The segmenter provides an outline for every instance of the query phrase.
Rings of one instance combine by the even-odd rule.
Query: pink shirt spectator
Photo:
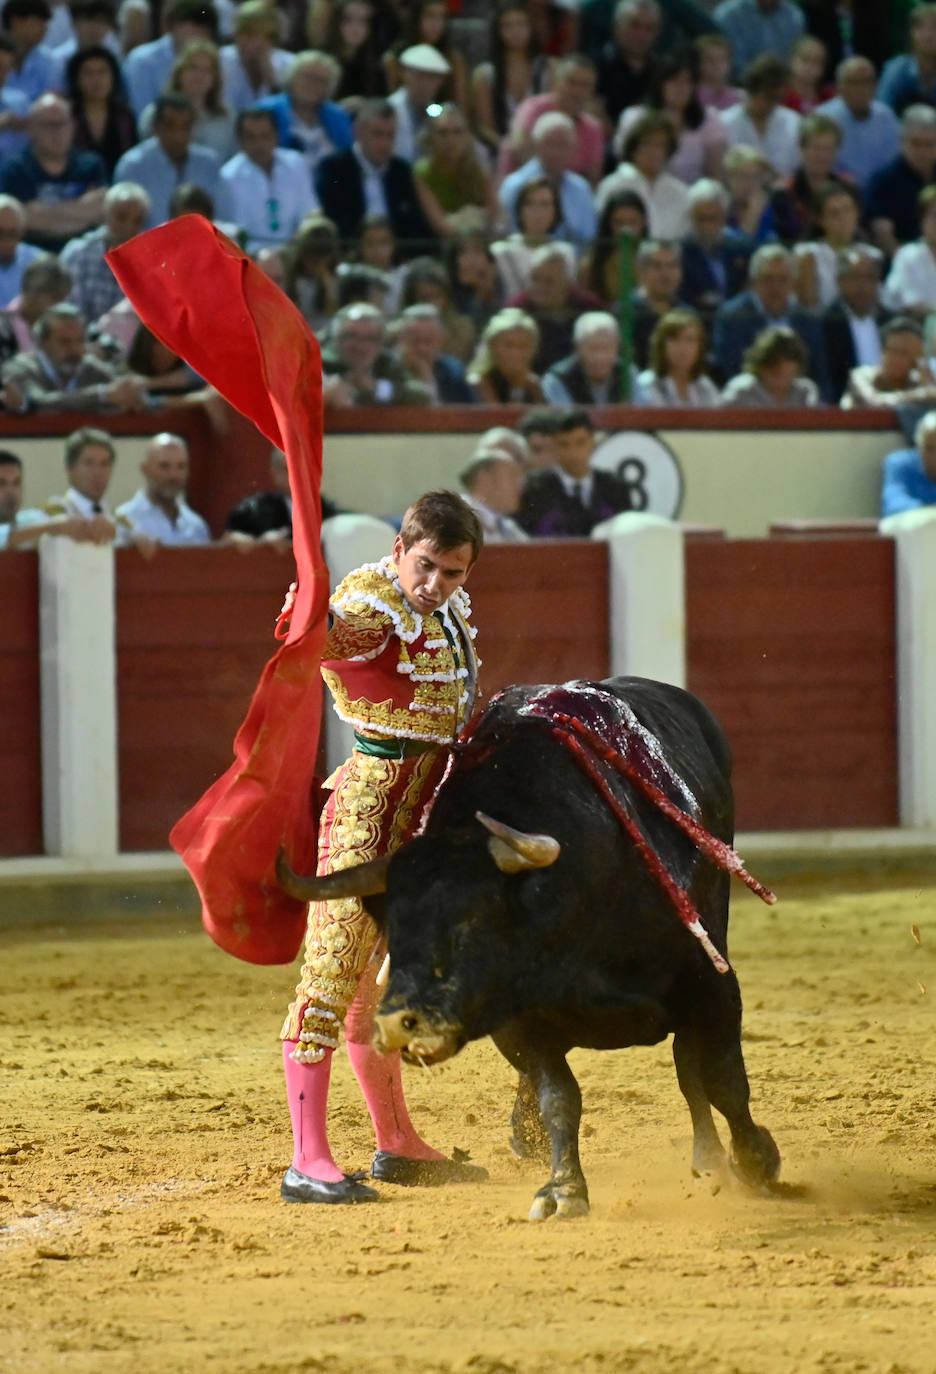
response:
[[[728,86],[717,89],[700,83],[697,88],[698,97],[703,106],[719,111],[727,109],[742,102],[743,94],[741,89]]]
[[[35,342],[29,325],[21,312],[21,297],[17,296],[4,311],[4,315],[11,326],[19,352],[32,352],[35,347]]]
[[[601,170],[604,158],[604,137],[600,121],[592,115],[584,114],[573,120],[576,126],[577,138],[575,153],[569,169],[589,179],[593,177],[596,169]],[[555,94],[545,93],[526,98],[518,107],[511,126],[511,133],[521,132],[530,135],[536,122],[541,115],[560,109]],[[502,147],[502,159],[506,150],[508,162],[497,169],[502,173],[515,169],[519,164],[505,143]]]

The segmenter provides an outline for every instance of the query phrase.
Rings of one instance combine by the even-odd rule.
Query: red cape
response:
[[[320,661],[326,631],[329,579],[321,554],[322,384],[319,346],[298,310],[244,253],[200,216],[186,216],[138,236],[106,256],[113,273],[145,325],[286,453],[293,504],[293,542],[299,586],[287,640],[268,662],[234,743],[235,761],[173,829],[169,840],[185,861],[201,896],[205,929],[224,950],[255,963],[291,963],[302,942],[307,908],[281,891],[275,879],[275,858],[282,844],[299,871],[314,871],[317,826],[311,797],[322,708]]]

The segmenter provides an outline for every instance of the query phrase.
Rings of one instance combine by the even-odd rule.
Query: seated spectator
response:
[[[559,420],[555,437],[557,460],[555,468],[532,472],[528,477],[517,519],[522,528],[534,538],[566,538],[587,537],[595,526],[631,508],[631,492],[628,486],[613,474],[591,468],[591,458],[596,446],[593,424],[586,410],[576,408],[566,411]]]
[[[835,169],[852,178],[864,192],[874,174],[892,162],[898,156],[900,141],[900,124],[892,109],[875,97],[877,79],[874,65],[867,57],[855,56],[844,59],[836,69],[836,95],[818,107],[815,112],[834,120],[841,130],[842,141]]]
[[[866,211],[873,239],[888,257],[893,257],[901,243],[909,242],[916,237],[919,226],[919,197],[921,192],[936,180],[936,110],[926,105],[913,105],[905,110],[901,122],[900,152],[894,160],[875,173],[869,181],[866,196]]]
[[[507,238],[493,243],[491,247],[504,293],[510,295],[525,289],[528,285],[530,268],[534,251],[545,243],[551,241],[560,221],[560,206],[556,189],[547,177],[539,177],[528,181],[519,191],[515,205],[515,215],[519,230]],[[571,245],[565,243],[571,270],[575,265],[575,255]]]
[[[914,436],[914,448],[895,451],[884,459],[881,511],[883,517],[936,504],[936,411],[931,411],[918,422]]]
[[[545,179],[551,183],[559,201],[561,216],[553,235],[580,247],[594,238],[597,218],[591,186],[585,179],[570,169],[574,146],[574,125],[567,115],[557,111],[541,115],[532,131],[533,157],[505,179],[498,194],[501,209],[513,229],[517,228],[516,208],[520,190],[530,181]]]
[[[228,219],[216,218],[214,201],[211,195],[201,187],[189,182],[181,182],[173,192],[169,202],[169,218],[174,219],[186,214],[198,214],[207,220],[228,237],[238,241],[239,227]]]
[[[614,316],[604,311],[587,311],[576,319],[573,333],[574,349],[570,355],[551,367],[543,376],[542,385],[545,397],[551,404],[561,406],[614,404],[630,401],[640,404],[636,372],[632,366],[625,386],[620,355],[620,329]]]
[[[433,237],[421,209],[409,163],[393,154],[397,119],[393,108],[387,101],[373,100],[362,105],[354,122],[355,141],[351,149],[326,156],[318,165],[315,185],[323,211],[338,227],[343,238],[349,240],[358,233],[365,214],[380,214],[389,217],[395,235],[411,257]]]
[[[331,8],[326,30],[319,45],[337,60],[341,73],[338,84],[332,94],[333,99],[353,115],[365,101],[385,99],[387,94],[386,76],[379,54],[385,47],[384,39],[375,31],[380,27],[378,9],[366,0],[337,0]],[[393,33],[397,32],[399,24],[398,16],[393,12]],[[310,39],[315,43],[315,34],[310,33]],[[384,5],[385,14],[391,8]]]
[[[220,168],[220,180],[226,211],[242,230],[247,251],[253,252],[262,247],[285,244],[297,231],[305,216],[318,208],[302,155],[294,150],[277,147],[276,119],[269,109],[242,109],[237,116],[237,134],[240,151]]]
[[[707,342],[705,329],[701,320],[690,311],[677,309],[666,313],[659,321],[650,340],[650,365],[638,377],[640,404],[652,406],[711,407],[719,404],[719,390],[705,373]]]
[[[882,353],[879,365],[859,365],[851,369],[841,404],[843,408],[886,407],[936,402],[936,383],[925,362],[922,326],[909,316],[897,316],[886,323],[880,331]]]
[[[28,120],[29,102],[23,92],[7,84],[9,77],[13,71],[15,47],[8,35],[0,29],[0,166],[10,157],[23,151],[29,143],[26,132]]]
[[[340,309],[332,321],[328,343],[322,351],[322,363],[325,380],[323,393],[326,406],[345,407],[380,404],[426,404],[429,398],[425,388],[408,379],[398,359],[384,347],[384,322],[378,309],[365,303],[357,303]]]
[[[131,499],[116,508],[116,518],[125,520],[139,533],[145,534],[162,546],[191,546],[211,543],[210,531],[204,519],[189,507],[185,499],[189,476],[189,452],[187,443],[181,436],[165,432],[154,436],[147,444],[141,466],[143,485]]]
[[[3,194],[0,197],[0,309],[6,308],[20,293],[24,273],[27,266],[42,254],[40,249],[22,241],[26,223],[25,212],[21,204],[15,197]]]
[[[193,135],[196,113],[190,101],[183,94],[160,95],[155,102],[153,122],[154,135],[131,149],[119,159],[114,175],[116,181],[132,181],[143,186],[149,195],[151,204],[148,227],[165,223],[170,215],[170,203],[173,192],[182,183],[194,183],[218,202],[220,162],[214,151],[194,143]]]
[[[511,123],[510,142],[504,146],[508,153],[501,165],[501,171],[514,170],[536,154],[534,133],[539,120],[547,113],[560,112],[570,121],[573,139],[568,168],[594,186],[602,174],[604,159],[604,135],[600,121],[593,115],[586,112],[594,96],[596,76],[594,65],[589,58],[579,54],[573,54],[562,59],[555,67],[552,91],[528,97],[518,108]]]
[[[104,224],[79,238],[73,238],[62,251],[60,262],[73,274],[74,282],[70,298],[79,309],[86,320],[96,320],[117,304],[123,293],[103,255],[126,242],[144,229],[150,210],[149,196],[141,186],[128,182],[119,182],[107,191],[104,200]]]
[[[715,314],[713,328],[713,356],[722,375],[732,378],[743,366],[746,352],[768,326],[790,327],[803,343],[812,377],[825,393],[827,386],[822,344],[822,334],[817,316],[796,304],[793,294],[793,266],[790,252],[778,245],[763,245],[751,258],[748,289],[719,307]]]
[[[163,405],[189,404],[185,397],[201,396],[204,383],[192,367],[153,334],[145,325],[138,321],[126,355],[126,365],[145,387],[147,397],[159,397]]]
[[[49,94],[39,98],[30,108],[28,128],[30,142],[25,151],[10,158],[0,171],[0,190],[17,198],[25,208],[26,234],[31,242],[46,251],[59,253],[69,238],[102,221],[103,201],[108,178],[105,166],[96,154],[76,151],[72,146],[73,137],[71,113],[66,101],[57,95]]]
[[[120,157],[137,142],[136,122],[132,110],[123,97],[123,90],[119,64],[114,54],[103,45],[78,50],[70,59],[65,70],[65,87],[74,120],[74,147],[78,150],[98,155],[111,176]]]
[[[557,461],[555,437],[563,411],[548,407],[532,407],[525,412],[516,423],[515,434],[521,438],[528,450],[524,466],[529,470],[551,468]],[[488,436],[483,436],[486,442]]]
[[[24,98],[29,105],[40,99],[45,93],[62,90],[62,64],[50,47],[46,46],[45,39],[52,13],[48,0],[7,0],[2,9],[2,27],[13,48],[12,69],[6,77],[3,85]]]
[[[771,200],[769,188],[774,179],[774,172],[769,162],[758,149],[747,145],[739,144],[729,148],[724,156],[723,179],[729,193],[729,201],[727,223],[729,228],[741,234],[754,249],[775,238]]]
[[[134,47],[125,60],[123,71],[125,85],[135,116],[139,118],[148,105],[154,104],[164,91],[176,59],[188,43],[196,39],[204,39],[216,43],[218,39],[218,15],[213,5],[202,0],[171,0],[163,12],[165,31],[162,36]]]
[[[667,117],[677,135],[676,149],[666,166],[666,171],[690,186],[704,176],[719,177],[727,143],[727,137],[718,113],[703,106],[699,98],[692,64],[688,57],[676,55],[664,57],[657,63],[644,104],[625,109],[621,114],[614,140],[614,150],[619,156],[627,134],[644,115],[655,112]]]
[[[594,243],[584,254],[580,265],[579,278],[581,285],[600,299],[605,304],[617,306],[621,295],[621,235],[628,235],[631,243],[630,251],[636,255],[637,246],[647,235],[647,210],[641,197],[636,191],[625,189],[611,193],[605,202]]]
[[[81,542],[93,542],[96,530],[94,519],[68,515],[52,516],[40,508],[22,508],[22,461],[18,456],[7,450],[0,450],[0,551],[21,548],[33,548],[40,537],[45,534],[70,537]]]
[[[137,531],[125,516],[112,513],[107,502],[107,494],[116,462],[116,451],[112,440],[105,431],[83,426],[69,435],[65,441],[64,456],[68,487],[64,495],[52,497],[45,505],[45,513],[54,518],[80,517],[89,523],[90,537],[94,543],[113,543],[119,546],[135,545],[146,557],[155,551],[155,544],[145,533]]]
[[[485,544],[524,542],[529,538],[512,517],[519,509],[525,478],[524,468],[516,459],[497,449],[479,447],[459,477],[463,499],[475,512],[481,522]]]
[[[444,354],[445,330],[437,307],[427,304],[417,304],[406,308],[395,323],[394,333],[397,356],[407,377],[425,390],[431,404],[472,404],[476,398],[466,379],[463,366],[457,359]]]
[[[636,263],[637,285],[632,295],[631,312],[632,342],[635,362],[641,370],[649,365],[651,337],[661,317],[683,304],[681,297],[682,267],[680,249],[676,244],[647,239],[639,246]]]
[[[474,350],[476,334],[472,320],[458,309],[455,299],[455,291],[449,274],[444,265],[433,257],[414,258],[406,270],[401,300],[402,308],[417,304],[431,304],[438,310],[445,330],[445,353],[466,363]]]
[[[731,198],[727,190],[720,182],[703,177],[689,191],[691,231],[682,241],[682,280],[679,290],[681,300],[703,316],[710,317],[723,301],[741,292],[746,287],[751,249],[750,241],[737,230],[728,227],[727,218]]]
[[[816,214],[818,197],[830,183],[849,185],[841,176],[833,171],[841,144],[841,135],[837,124],[823,115],[805,115],[800,124],[799,141],[802,162],[796,172],[775,190],[771,198],[771,210],[774,232],[781,241],[788,244],[814,236],[818,230]],[[857,203],[860,209],[860,196],[856,191]]]
[[[388,97],[387,102],[395,112],[396,120],[394,154],[410,164],[415,162],[419,153],[421,135],[428,126],[429,107],[437,104],[440,91],[451,71],[450,64],[438,49],[423,42],[407,48],[398,57],[403,84]]]
[[[339,307],[337,267],[341,259],[341,246],[336,226],[323,215],[308,215],[300,226],[286,249],[284,290],[300,311],[312,330],[317,333],[325,328]]]
[[[388,283],[388,292],[385,309],[388,316],[396,315],[400,306],[406,267],[399,261],[399,249],[392,225],[387,215],[365,215],[361,224],[352,261],[377,269],[384,275]]]
[[[739,87],[729,84],[733,62],[733,52],[730,40],[721,33],[701,34],[693,43],[693,52],[698,66],[698,96],[703,106],[720,112],[740,103],[744,94]]]
[[[0,336],[0,363],[18,352],[27,353],[35,349],[34,326],[43,313],[52,306],[66,301],[73,287],[73,277],[54,255],[41,254],[28,265],[23,274],[21,293],[0,316],[0,327],[4,332]]]
[[[836,266],[837,296],[822,312],[821,318],[829,378],[830,398],[841,398],[846,388],[851,370],[859,365],[875,367],[881,362],[882,351],[880,331],[890,315],[880,304],[881,257],[878,251],[869,245],[857,244],[840,252]]]
[[[498,425],[490,428],[481,434],[475,447],[475,454],[484,449],[492,449],[513,459],[526,472],[530,458],[529,448],[526,439],[516,430],[504,425]],[[555,414],[550,410],[548,414]],[[527,412],[527,414],[539,412]]]
[[[385,320],[389,315],[387,303],[390,286],[389,279],[377,269],[353,262],[339,262],[335,271],[338,287],[338,308],[341,309],[350,304],[363,303],[373,305]]]
[[[909,52],[892,57],[884,64],[879,87],[879,98],[899,116],[910,106],[920,103],[931,105],[936,104],[936,4],[923,4],[915,5],[909,17],[908,36]]]
[[[486,234],[479,231],[462,231],[453,236],[445,246],[444,257],[448,270],[452,301],[458,314],[469,321],[475,338],[479,336],[489,319],[503,307],[506,295],[498,274],[496,261]]]
[[[117,31],[117,6],[114,0],[68,0],[67,4],[58,2],[45,40],[47,46],[51,47],[57,60],[65,66],[77,52],[100,47],[110,52],[119,62],[125,51]]]
[[[258,101],[258,107],[272,110],[276,119],[280,146],[301,152],[305,159],[312,184],[321,160],[330,153],[347,151],[353,144],[352,124],[348,113],[333,98],[341,76],[340,66],[333,56],[326,52],[307,50],[296,55],[287,71],[281,92]]]
[[[245,552],[263,546],[273,546],[283,553],[290,552],[292,545],[292,503],[287,460],[281,449],[273,448],[270,457],[271,488],[247,495],[228,513],[220,543],[233,544]],[[323,496],[322,503],[323,519],[335,512],[332,505]]]
[[[262,0],[248,0],[237,7],[234,20],[233,43],[221,46],[220,59],[224,77],[224,101],[237,114],[280,89],[293,59],[293,54],[277,46],[280,33],[280,20],[276,7],[269,6]]]
[[[538,377],[531,369],[539,346],[539,332],[535,320],[523,310],[508,306],[492,318],[484,329],[478,348],[468,370],[468,381],[475,389],[482,404],[539,404],[545,399]]]
[[[832,181],[821,189],[816,196],[816,227],[820,237],[794,246],[794,256],[796,267],[796,293],[801,304],[811,308],[824,308],[834,299],[838,292],[837,267],[840,254],[848,248],[862,244],[858,229],[862,203],[854,187]],[[880,250],[867,245],[868,251],[881,259]]]
[[[817,405],[819,401],[818,389],[812,380],[803,376],[808,360],[807,350],[797,333],[790,326],[770,326],[760,333],[744,354],[744,371],[730,380],[722,392],[721,404],[727,406],[798,408]]]
[[[439,90],[437,100],[441,103],[454,103],[460,110],[469,110],[468,66],[455,38],[451,21],[453,17],[446,0],[417,0],[406,7],[405,16],[398,40],[385,52],[382,60],[387,76],[388,88],[392,93],[405,81],[400,59],[403,52],[416,46],[427,45],[435,49],[448,63],[450,71]]]
[[[423,213],[433,232],[442,240],[464,229],[484,229],[494,221],[496,206],[490,176],[479,160],[474,141],[463,113],[456,105],[447,104],[430,112],[422,137],[424,153],[413,166],[415,186]]]
[[[641,103],[646,97],[654,67],[654,52],[661,29],[661,9],[655,0],[622,0],[615,6],[612,32],[597,58],[597,86],[609,122],[615,127],[623,109]]]
[[[796,41],[804,31],[805,23],[801,8],[791,0],[721,0],[713,12],[714,19],[731,42],[734,54],[736,72],[741,72],[763,54],[787,61]]]
[[[784,98],[784,104],[801,115],[808,115],[814,112],[821,103],[831,98],[835,92],[825,79],[827,52],[824,42],[811,33],[805,33],[794,42],[790,55],[790,83]]]
[[[722,123],[730,144],[756,147],[781,177],[789,177],[801,162],[798,140],[800,115],[781,104],[788,79],[788,69],[779,58],[766,54],[753,60],[745,69],[742,81],[745,96],[743,102],[722,113]]]
[[[496,156],[518,108],[527,98],[548,91],[551,81],[549,61],[538,52],[526,0],[501,0],[491,12],[488,50],[489,60],[475,65],[471,75],[471,93],[478,135]]]
[[[893,260],[882,293],[883,302],[888,309],[923,319],[936,308],[936,185],[930,185],[920,193],[918,204],[921,235],[915,242],[904,244],[899,248]]]
[[[531,316],[538,327],[539,347],[533,365],[536,372],[541,375],[572,352],[574,320],[584,311],[601,309],[600,300],[576,284],[561,245],[548,243],[535,251],[528,289],[509,299],[508,305],[517,307]]]
[[[198,39],[185,45],[173,64],[164,94],[177,94],[185,97],[191,104],[196,115],[192,133],[193,142],[214,152],[222,162],[233,156],[237,146],[234,112],[223,102],[224,81],[218,47],[208,40]],[[148,138],[154,134],[155,106],[154,102],[145,108],[140,117],[139,128],[141,137]]]
[[[626,138],[623,150],[625,161],[599,184],[596,197],[599,212],[603,210],[608,196],[621,189],[631,189],[639,194],[647,210],[649,235],[654,238],[676,240],[682,238],[689,229],[688,204],[688,190],[684,183],[664,170],[676,149],[676,136],[666,115],[652,113],[643,116],[631,129]]]
[[[5,364],[0,372],[0,394],[7,409],[21,413],[63,411],[134,411],[143,408],[144,392],[139,378],[132,376],[116,377],[112,366],[102,361],[87,348],[84,320],[78,308],[67,302],[48,308],[35,325],[35,351],[17,355]]]

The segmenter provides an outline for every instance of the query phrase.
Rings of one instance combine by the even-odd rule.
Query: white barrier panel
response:
[[[898,698],[898,762],[900,823],[908,827],[936,827],[936,510],[929,508],[891,517],[881,522],[881,532],[892,536],[896,543],[896,594]]]
[[[118,847],[118,795],[114,572],[113,547],[74,542],[67,538],[44,536],[39,545],[40,593],[40,660],[44,842],[47,854],[88,858],[115,855]]]
[[[684,688],[686,684],[686,644],[683,533],[674,522],[647,513],[624,513],[594,528],[591,537],[606,540],[609,546],[609,570],[610,666],[612,675],[632,674],[658,679]]]
[[[388,523],[367,515],[343,514],[322,522],[322,548],[329,571],[332,590],[350,572],[365,563],[377,562],[390,552],[395,530]],[[327,776],[349,757],[353,746],[353,729],[341,721],[332,708],[327,692],[324,729]]]

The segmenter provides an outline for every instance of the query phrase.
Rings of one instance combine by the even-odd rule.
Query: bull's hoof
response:
[[[727,1154],[719,1142],[713,1145],[696,1146],[693,1151],[691,1171],[694,1178],[708,1178],[718,1180],[724,1180],[729,1171],[729,1163]]]
[[[554,1216],[560,1219],[579,1217],[588,1215],[590,1210],[587,1192],[573,1191],[548,1185],[536,1194],[528,1216],[531,1221],[542,1221]]]
[[[765,1127],[756,1126],[757,1137],[751,1144],[740,1147],[733,1142],[731,1161],[733,1170],[742,1183],[751,1188],[761,1188],[773,1184],[779,1176],[781,1164],[780,1153],[772,1136]]]

